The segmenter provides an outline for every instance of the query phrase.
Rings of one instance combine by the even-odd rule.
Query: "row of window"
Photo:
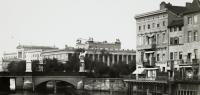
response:
[[[58,55],[54,55],[44,56],[44,58],[56,58],[60,60],[61,59],[66,59],[68,56],[65,54],[60,54]]]
[[[163,33],[161,34],[157,34],[153,36],[150,37],[146,36],[139,36],[138,43],[138,45],[149,45],[155,43],[153,44],[157,43],[155,44],[165,43],[166,41],[166,37],[167,39],[166,34],[167,33]]]
[[[4,57],[4,59],[14,59],[18,57],[16,56],[6,56],[8,57]]]
[[[178,27],[173,27],[169,28],[170,30],[170,32],[182,31],[182,27],[180,26]]]
[[[170,52],[170,60],[179,60],[177,59],[181,60],[183,55],[182,52]]]
[[[165,42],[166,38],[165,36],[167,35],[164,33],[162,33],[162,37],[161,38],[160,34],[156,34],[158,35],[156,37],[152,36],[154,37],[144,37],[146,36],[142,37],[139,37],[139,45],[142,45],[147,44],[148,45],[153,43],[153,41],[157,42],[155,43],[158,44],[162,42]],[[196,29],[194,32],[190,31],[188,31],[187,36],[187,42],[199,41],[198,40],[198,32]],[[182,36],[178,36],[180,37],[170,37],[170,45],[179,45],[181,40]]]
[[[156,57],[157,61],[163,61],[165,57],[165,56],[164,52],[163,54],[159,54],[159,52]]]
[[[159,23],[155,24],[157,23],[152,23],[152,25],[149,24],[147,25],[147,29],[156,28],[156,27],[159,28],[160,26],[160,24]],[[141,29],[145,30],[146,29],[146,25],[143,25],[143,27],[141,26],[139,26],[139,31],[143,30]],[[164,20],[162,23],[162,26],[166,26],[166,22]]]
[[[198,15],[193,15],[195,16],[191,16],[187,17],[187,24],[196,24],[198,21]]]
[[[166,14],[162,14],[164,15],[160,15],[151,17],[144,18],[142,19],[138,19],[137,22],[146,21],[157,20],[165,18],[167,15]]]

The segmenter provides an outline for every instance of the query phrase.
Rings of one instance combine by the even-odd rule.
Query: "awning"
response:
[[[145,69],[143,68],[138,68],[131,74],[144,74],[145,73]]]
[[[186,65],[179,65],[180,68],[192,68],[192,66]]]
[[[156,51],[146,51],[148,52],[144,52],[147,53],[154,53]]]

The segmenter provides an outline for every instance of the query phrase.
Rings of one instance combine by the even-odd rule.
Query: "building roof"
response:
[[[196,12],[200,12],[200,1],[198,0],[193,0],[193,1],[190,6],[188,6],[186,10],[183,14],[188,14]]]
[[[173,6],[169,4],[167,4],[166,7],[167,9],[178,15],[182,13],[186,10],[186,7],[182,6]]]
[[[47,46],[41,46],[27,45],[19,45],[18,44],[17,49],[23,49],[21,48],[30,49],[57,49],[59,48]]]
[[[168,10],[176,14],[177,15],[179,15],[183,13],[186,9],[186,7],[182,6],[173,6],[172,4],[163,2],[160,4],[164,4],[165,8],[164,9],[156,10],[158,11],[153,11],[141,14],[136,15],[135,18],[137,19],[138,18],[145,17],[157,14],[159,14],[167,12],[167,10]]]
[[[183,19],[179,20],[174,20],[168,25],[169,29],[170,27],[179,26],[183,26],[184,24],[184,23]]]

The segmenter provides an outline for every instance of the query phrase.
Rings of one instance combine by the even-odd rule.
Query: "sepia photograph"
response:
[[[1,0],[0,3],[0,89],[0,95],[200,95],[200,0]]]

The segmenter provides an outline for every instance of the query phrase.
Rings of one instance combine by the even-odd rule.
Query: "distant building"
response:
[[[42,51],[46,50],[50,50],[59,49],[55,47],[45,46],[41,46],[25,45],[18,45],[16,49],[16,52],[12,53],[4,53],[3,56],[3,67],[6,68],[9,62],[10,63],[12,61],[14,61],[25,60],[27,64],[25,65],[29,68],[27,68],[30,72],[31,68],[30,70],[31,65],[31,61],[36,60],[40,60],[38,61],[42,62],[42,58],[41,55]]]
[[[40,66],[42,72],[42,67],[41,67],[43,63],[43,59],[48,58],[52,59],[55,58],[59,61],[65,64],[76,51],[78,49],[83,49],[86,51],[87,51],[86,57],[91,58],[93,62],[94,61],[100,61],[105,63],[109,66],[113,64],[116,64],[122,62],[128,64],[132,62],[136,63],[135,62],[136,54],[134,50],[125,50],[121,49],[121,42],[118,40],[117,39],[115,43],[101,42],[92,42],[91,39],[83,43],[77,43],[76,48],[72,47],[65,46],[65,49],[59,49],[55,47],[41,46],[33,46],[21,45],[17,46],[17,52],[15,53],[4,53],[3,59],[5,64],[4,66],[5,68],[10,61],[21,60],[26,60],[27,72],[30,72],[31,70],[31,61],[35,60],[39,60],[40,64],[39,66]]]
[[[134,50],[125,50],[121,49],[121,43],[118,39],[116,43],[100,42],[93,42],[91,37],[90,40],[83,40],[77,39],[78,43],[76,44],[76,48],[66,46],[66,48],[65,49],[53,50],[43,51],[42,53],[42,57],[45,58],[55,58],[64,63],[69,60],[72,55],[74,54],[77,49],[85,49],[83,50],[87,51],[86,57],[91,58],[93,62],[94,61],[100,61],[105,63],[109,66],[113,64],[116,64],[120,62],[126,62],[124,63],[129,64],[131,62],[136,60],[136,54]]]
[[[104,41],[102,42],[94,41],[93,38],[89,38],[88,40],[86,39],[79,38],[78,40],[77,38],[76,44],[76,48],[92,49],[103,49],[110,50],[108,49],[115,50],[120,50],[121,48],[121,43],[119,39],[116,39],[116,41],[111,43],[111,42]]]

